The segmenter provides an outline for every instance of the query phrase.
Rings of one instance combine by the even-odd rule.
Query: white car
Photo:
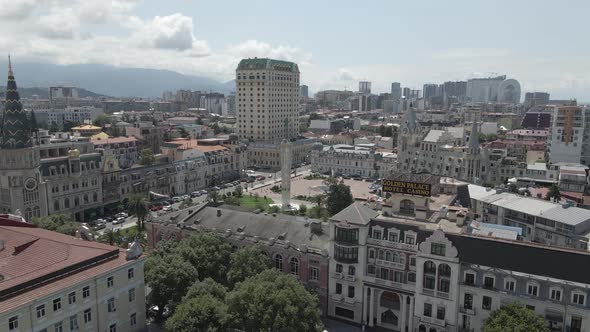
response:
[[[167,212],[172,211],[172,206],[170,205],[165,205],[162,209],[162,211],[166,211]]]
[[[128,213],[126,212],[121,212],[118,214],[120,217],[124,217],[126,218],[128,217]]]
[[[112,222],[113,225],[120,224],[124,223],[126,220],[126,218],[124,217],[119,217],[115,219]]]

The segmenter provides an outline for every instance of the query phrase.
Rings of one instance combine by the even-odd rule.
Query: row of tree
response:
[[[262,331],[321,331],[322,326],[317,295],[309,291],[294,277],[271,268],[271,259],[257,246],[247,246],[235,251],[219,237],[210,233],[197,233],[177,242],[165,241],[159,243],[146,260],[145,271],[146,284],[153,290],[149,300],[160,308],[167,306],[172,309],[173,315],[164,323],[169,331],[227,331],[238,330],[247,332]],[[163,310],[159,310],[157,318],[162,319],[161,314]]]

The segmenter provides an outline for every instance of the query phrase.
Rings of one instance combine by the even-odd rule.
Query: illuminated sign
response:
[[[406,194],[424,196],[431,197],[431,184],[426,183],[412,182],[393,180],[384,179],[382,182],[382,191],[392,193]]]

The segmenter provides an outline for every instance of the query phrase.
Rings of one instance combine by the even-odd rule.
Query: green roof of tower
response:
[[[268,69],[298,73],[299,73],[298,65],[295,63],[287,61],[277,60],[265,58],[250,58],[248,59],[242,59],[238,65],[237,70],[255,70]]]

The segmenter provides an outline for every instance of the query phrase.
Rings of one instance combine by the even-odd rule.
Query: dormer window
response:
[[[443,244],[437,243],[431,243],[431,254],[441,256],[445,256],[446,248],[447,247]]]

